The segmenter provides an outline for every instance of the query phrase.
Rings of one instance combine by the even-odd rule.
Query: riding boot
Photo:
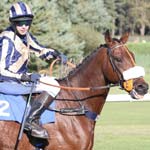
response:
[[[27,118],[26,121],[24,128],[25,131],[34,137],[39,138],[48,139],[49,137],[48,133],[39,123],[40,118],[43,112],[48,108],[50,104],[53,100],[54,98],[47,93],[48,92],[43,92],[43,93],[38,96],[40,97],[37,97],[34,101],[31,106],[31,109]]]

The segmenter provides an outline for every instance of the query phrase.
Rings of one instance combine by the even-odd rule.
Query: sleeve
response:
[[[30,33],[29,40],[31,52],[35,53],[36,56],[42,58],[40,59],[44,59],[48,60],[52,58],[57,58],[60,54],[61,53],[56,50],[51,48],[47,48],[38,43],[35,37],[33,37]]]
[[[4,77],[16,78],[19,79],[21,78],[21,74],[16,73],[9,71],[10,62],[12,55],[12,54],[14,47],[12,42],[9,41],[11,40],[4,38],[3,41],[2,39],[0,44],[1,44],[0,56],[1,54],[0,63],[0,75]]]

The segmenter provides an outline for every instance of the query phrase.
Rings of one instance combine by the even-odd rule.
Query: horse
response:
[[[56,104],[56,121],[53,123],[48,123],[44,125],[48,132],[51,138],[44,142],[43,140],[44,146],[40,146],[34,145],[39,139],[33,139],[33,137],[29,137],[27,134],[23,133],[22,138],[19,142],[17,149],[20,150],[47,149],[48,150],[92,150],[94,143],[94,131],[97,119],[100,115],[106,100],[109,91],[112,86],[116,86],[120,87],[128,93],[131,97],[135,99],[139,99],[143,97],[148,91],[148,83],[144,79],[144,72],[142,67],[136,66],[134,54],[129,50],[125,44],[128,40],[129,36],[128,32],[124,33],[120,38],[113,38],[108,30],[106,31],[104,36],[105,40],[105,44],[101,45],[89,55],[75,68],[71,71],[63,78],[58,79],[61,89],[58,95],[55,100]],[[19,132],[20,124],[16,122],[10,121],[0,121],[0,132],[1,136],[0,141],[0,150],[15,149],[17,139]]]

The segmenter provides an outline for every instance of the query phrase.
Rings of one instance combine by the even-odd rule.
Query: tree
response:
[[[127,16],[128,9],[127,11],[128,7],[126,5],[126,0],[121,0],[123,1],[117,0],[115,0],[116,9],[117,15],[115,22],[116,28],[116,34],[120,34],[119,35],[123,33],[125,26],[126,28],[129,24],[129,21],[128,23],[127,18],[128,14]]]
[[[88,0],[71,0],[71,2],[66,0],[62,3],[66,5],[64,6],[67,7],[67,18],[70,18],[71,23],[74,24],[78,24],[76,25],[82,24],[89,25],[93,27],[97,30],[99,31],[103,31],[106,27],[106,26],[108,27],[111,17],[109,15],[105,7],[104,6],[103,0],[92,0],[94,1]]]
[[[145,28],[148,27],[149,29],[150,25],[150,11],[149,13],[150,5],[149,0],[125,0],[119,1],[121,0],[115,0],[116,5],[117,9],[116,9],[118,16],[116,20],[116,26],[117,26],[119,30],[118,29],[119,34],[123,32],[121,31],[127,29],[125,28],[130,28],[132,34],[134,34],[134,32],[138,33],[138,32],[142,35],[146,34],[145,33]]]
[[[106,28],[110,28],[111,25],[110,20],[111,18],[106,9],[104,6],[103,0],[93,0],[95,1],[87,0],[66,0],[62,1],[58,1],[58,3],[61,13],[66,19],[64,20],[70,20],[71,26],[71,34],[72,32],[75,36],[76,34],[77,39],[81,39],[79,40],[84,43],[84,46],[82,50],[85,57],[85,55],[86,55],[95,48],[97,48],[103,40],[99,32],[101,32],[105,31]]]
[[[117,16],[116,8],[115,1],[116,0],[104,0],[104,4],[106,8],[108,13],[111,17],[110,22],[110,28],[112,31],[112,35],[115,35],[115,30],[116,28],[115,23]]]
[[[142,36],[146,35],[145,34],[145,29],[146,27],[150,27],[150,4],[149,0],[134,0],[130,1],[128,0],[128,3],[131,5],[130,10],[131,14],[134,19],[134,22],[135,26],[139,31]]]
[[[7,24],[9,24],[9,10],[11,5],[7,3],[9,2],[5,0],[4,2],[4,0],[0,2],[0,32],[1,32],[5,29]]]

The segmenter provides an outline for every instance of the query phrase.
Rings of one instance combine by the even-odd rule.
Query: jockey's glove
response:
[[[58,58],[60,58],[60,59],[63,64],[67,64],[68,59],[67,56],[61,53],[62,54],[59,54]]]
[[[40,79],[41,75],[37,73],[33,73],[29,75],[27,74],[22,74],[21,79],[21,81],[26,82],[35,82],[35,83]]]
[[[40,80],[41,75],[37,73],[33,73],[30,75],[31,81],[31,82],[35,82],[35,83]]]
[[[26,74],[22,74],[21,79],[21,81],[26,82],[32,81],[31,80],[30,75]]]

